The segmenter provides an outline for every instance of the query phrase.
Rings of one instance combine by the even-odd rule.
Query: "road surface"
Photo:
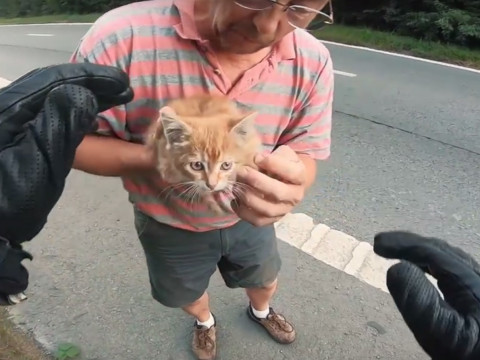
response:
[[[479,255],[480,231],[479,199],[480,113],[480,74],[392,56],[328,44],[337,70],[332,158],[321,165],[317,179],[308,197],[297,210],[319,221],[368,243],[377,231],[402,228],[445,238],[475,255]],[[190,322],[183,314],[160,307],[150,299],[143,255],[134,235],[130,209],[118,180],[102,179],[74,172],[69,180],[66,192],[53,213],[46,229],[30,247],[37,259],[29,266],[32,272],[31,298],[11,312],[49,348],[59,341],[72,341],[84,347],[87,359],[189,359]],[[280,243],[285,266],[275,306],[297,324],[299,339],[292,347],[280,347],[271,343],[261,331],[252,331],[243,309],[245,298],[241,292],[226,290],[217,276],[212,283],[212,302],[220,323],[220,359],[244,359],[261,357],[267,359],[426,359],[398,315],[389,296],[285,243]],[[0,76],[11,80],[36,67],[66,61],[89,26],[0,26]]]

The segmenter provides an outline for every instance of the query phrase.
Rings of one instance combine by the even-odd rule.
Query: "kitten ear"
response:
[[[161,108],[159,112],[160,117],[159,118],[162,124],[163,132],[168,144],[172,146],[178,146],[184,143],[188,138],[188,136],[191,132],[191,128],[181,120],[172,108],[166,106]]]
[[[234,125],[230,131],[230,133],[240,137],[243,138],[248,138],[255,130],[255,121],[258,114],[257,112],[252,112],[241,119]]]

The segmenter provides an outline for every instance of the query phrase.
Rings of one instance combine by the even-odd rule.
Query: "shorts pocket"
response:
[[[152,218],[149,216],[136,209],[135,208],[134,217],[134,222],[137,234],[139,238],[144,234],[148,227]]]

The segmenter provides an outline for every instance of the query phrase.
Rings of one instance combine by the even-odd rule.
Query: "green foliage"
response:
[[[63,343],[58,346],[57,351],[55,355],[56,360],[64,360],[73,359],[77,358],[80,354],[81,352],[79,348],[75,345],[70,343]]]
[[[0,17],[16,17],[33,16],[59,14],[76,14],[97,13],[105,12],[116,7],[129,3],[135,2],[136,1],[122,0],[0,0]]]
[[[458,45],[473,48],[480,48],[480,0],[362,0],[358,1],[344,0],[333,0],[335,19],[338,24],[353,25],[410,36],[418,39]],[[119,6],[136,1],[126,0],[0,0],[0,17],[18,17],[59,14],[77,14],[102,13]]]
[[[465,46],[472,48],[480,48],[480,0],[367,0],[355,2],[348,0],[333,0],[335,15],[337,22],[349,25],[366,26],[374,29],[392,32],[402,35],[411,36],[418,39]]]

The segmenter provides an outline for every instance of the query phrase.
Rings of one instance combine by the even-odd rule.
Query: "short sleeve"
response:
[[[334,89],[334,71],[330,54],[327,52],[328,55],[322,69],[317,73],[310,91],[305,100],[294,115],[279,141],[281,145],[287,145],[292,148],[295,152],[308,155],[317,160],[324,160],[328,159],[330,155],[332,122]]]
[[[72,55],[70,59],[70,63],[83,63],[85,62],[118,67],[128,73],[129,64],[127,63],[128,55],[128,51],[125,42],[126,35],[125,30],[111,31],[112,25],[104,18],[100,18],[90,29],[81,40],[77,48]],[[127,121],[127,112],[126,105],[119,105],[98,114],[98,125],[97,134],[110,136],[129,141],[132,135],[128,132]],[[131,30],[126,29],[127,32]]]

